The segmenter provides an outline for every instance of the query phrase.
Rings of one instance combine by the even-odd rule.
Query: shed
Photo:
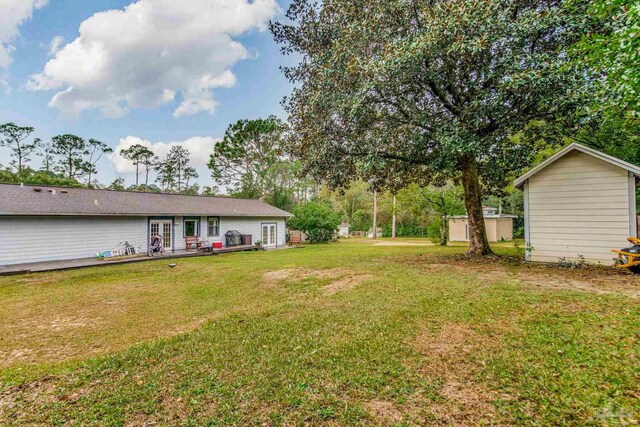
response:
[[[350,224],[344,221],[339,225],[338,230],[338,237],[347,238],[350,236]]]
[[[514,186],[524,191],[525,220],[525,237],[527,244],[527,259],[531,261],[554,262],[560,258],[573,259],[584,258],[587,262],[611,264],[613,256],[610,250],[628,246],[627,237],[637,236],[636,207],[636,191],[640,167],[582,145],[573,143],[516,180]]]
[[[496,208],[488,206],[483,206],[483,214],[487,236],[489,242],[508,241],[513,239],[513,220],[518,216],[512,215],[499,214]],[[469,241],[469,231],[468,216],[464,215],[450,217],[449,222],[449,240],[453,242],[460,241]]]

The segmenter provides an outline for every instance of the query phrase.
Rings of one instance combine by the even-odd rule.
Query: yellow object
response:
[[[612,252],[617,253],[619,257],[619,262],[616,266],[617,268],[634,269],[640,269],[640,254],[635,254],[621,250],[612,250]],[[627,240],[634,245],[640,245],[640,238],[630,237]]]

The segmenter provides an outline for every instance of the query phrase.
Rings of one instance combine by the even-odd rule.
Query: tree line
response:
[[[24,182],[38,184],[69,185],[82,185],[79,180],[83,180],[85,185],[91,187],[96,184],[94,179],[97,172],[97,163],[104,155],[114,151],[104,143],[94,138],[86,140],[73,134],[67,134],[55,136],[47,143],[38,138],[32,137],[35,128],[26,126],[20,126],[14,123],[6,123],[0,126],[0,145],[9,149],[11,158],[8,165],[1,165],[0,178],[4,182]],[[41,158],[41,167],[37,171],[29,166],[35,156]]]
[[[190,154],[188,150],[178,146],[172,147],[166,157],[161,159],[149,148],[139,144],[121,150],[119,154],[131,162],[136,167],[135,184],[126,188],[124,178],[119,178],[109,185],[101,185],[96,179],[98,162],[106,154],[113,153],[113,149],[103,142],[93,138],[87,140],[76,135],[70,134],[56,135],[48,143],[32,136],[35,130],[33,127],[23,126],[10,122],[0,126],[0,146],[8,148],[11,158],[7,165],[0,165],[0,182],[69,186],[85,186],[91,188],[107,188],[117,190],[161,191],[194,194],[199,193],[199,186],[193,181],[198,178],[198,173],[190,164]],[[40,168],[32,168],[33,158],[40,158]],[[154,183],[149,182],[150,174],[153,170],[157,175]],[[145,175],[143,183],[139,180],[141,175]]]

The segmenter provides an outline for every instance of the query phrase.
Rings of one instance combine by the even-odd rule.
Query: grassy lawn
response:
[[[178,260],[177,268],[169,270],[167,261],[0,278],[0,425],[442,425],[626,425],[640,420],[640,278],[607,270],[565,270],[520,264],[512,244],[496,244],[496,251],[505,256],[481,262],[463,258],[464,246],[440,248],[415,239],[379,244],[356,240],[301,249]]]

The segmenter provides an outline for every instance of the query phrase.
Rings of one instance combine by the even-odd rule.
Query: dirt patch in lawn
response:
[[[372,400],[364,403],[364,405],[370,415],[381,425],[397,424],[403,421],[403,413],[391,402],[380,400]]]
[[[525,284],[553,290],[569,290],[601,294],[617,294],[627,296],[633,298],[640,299],[640,277],[636,277],[624,274],[616,274],[616,272],[609,272],[609,274],[596,273],[585,271],[571,271],[551,272],[542,270],[537,269],[523,269],[518,275],[518,279]]]
[[[498,397],[497,393],[478,383],[478,377],[483,367],[483,359],[500,344],[492,335],[479,333],[464,324],[451,323],[445,325],[440,332],[425,331],[415,339],[413,346],[424,355],[422,366],[418,369],[419,373],[435,383],[441,383],[438,392],[442,400],[436,403],[430,402],[426,404],[428,412],[435,420],[435,425],[475,425],[495,422],[497,411],[493,403]]]
[[[549,290],[566,290],[599,294],[615,294],[640,299],[640,275],[634,275],[627,272],[609,268],[595,266],[573,269],[565,269],[550,265],[544,265],[524,264],[509,258],[492,257],[480,260],[476,258],[459,257],[455,258],[449,257],[413,256],[403,258],[402,262],[418,267],[431,273],[435,272],[446,271],[486,284],[505,283],[517,283]]]
[[[359,285],[371,277],[370,275],[352,271],[344,268],[324,269],[291,268],[268,272],[263,275],[264,282],[269,285],[291,282],[298,282],[310,279],[316,279],[330,282],[321,286],[321,291],[326,295],[330,295],[351,289]]]

